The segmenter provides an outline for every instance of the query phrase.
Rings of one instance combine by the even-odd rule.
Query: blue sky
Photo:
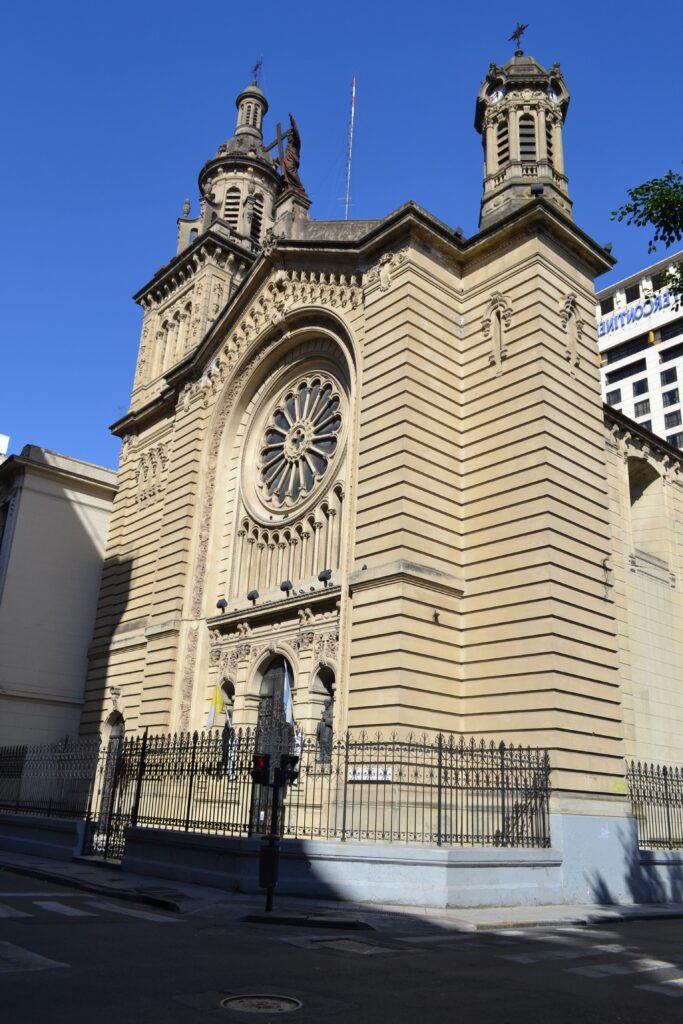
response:
[[[523,48],[546,65],[559,60],[572,96],[565,133],[566,165],[577,223],[600,242],[613,241],[618,267],[598,282],[599,288],[646,265],[648,232],[610,222],[610,211],[626,199],[626,189],[680,164],[680,66],[681,8],[673,4],[660,19],[630,0],[617,5],[581,1],[564,8],[527,0],[517,7],[495,0],[468,7],[433,1],[354,4],[204,1],[196,6],[171,0],[120,0],[115,4],[8,0],[3,17],[1,190],[4,224],[0,433],[11,434],[10,452],[30,442],[115,467],[120,446],[107,427],[126,410],[139,338],[139,312],[129,297],[175,253],[176,221],[186,195],[196,204],[198,170],[234,128],[234,97],[249,80],[249,70],[259,55],[264,57],[262,84],[270,103],[266,135],[293,110],[303,134],[301,176],[314,202],[311,215],[320,219],[341,216],[351,74],[359,76],[352,193],[352,217],[378,217],[411,198],[468,235],[476,231],[482,180],[481,143],[473,127],[475,96],[490,62],[505,63],[514,48],[507,40],[518,18],[529,24]]]

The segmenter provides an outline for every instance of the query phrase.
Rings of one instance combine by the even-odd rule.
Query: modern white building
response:
[[[26,444],[19,455],[12,455],[0,465],[0,745],[52,742],[77,733],[83,703],[88,647],[92,634],[107,531],[116,485],[115,471]]]
[[[683,428],[681,398],[683,391],[683,300],[679,303],[664,284],[663,279],[667,269],[683,260],[683,251],[645,268],[640,272],[614,284],[597,293],[598,305],[596,310],[603,396],[607,404],[617,409],[676,448],[683,448]]]

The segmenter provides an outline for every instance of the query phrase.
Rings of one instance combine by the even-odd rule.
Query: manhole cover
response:
[[[255,994],[229,997],[222,1000],[220,1006],[232,1010],[253,1013],[283,1013],[298,1010],[303,1005],[300,1001],[291,997],[272,995],[261,995]]]

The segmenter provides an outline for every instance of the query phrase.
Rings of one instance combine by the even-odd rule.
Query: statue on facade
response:
[[[300,192],[306,193],[298,172],[300,161],[301,139],[296,121],[290,112],[290,127],[286,133],[287,139],[287,145],[281,161],[281,172],[286,186]]]
[[[321,718],[317,725],[316,734],[316,739],[318,751],[318,762],[325,764],[330,764],[332,759],[333,735],[333,702],[330,696],[325,701]]]

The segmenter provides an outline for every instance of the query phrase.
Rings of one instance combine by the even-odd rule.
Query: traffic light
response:
[[[266,754],[254,754],[252,760],[252,779],[255,784],[264,785],[269,785],[270,781],[270,755]]]
[[[285,784],[295,784],[299,775],[299,755],[295,754],[286,754],[281,756],[281,769]]]

